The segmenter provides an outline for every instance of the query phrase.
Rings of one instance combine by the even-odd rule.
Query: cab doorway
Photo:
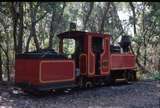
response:
[[[101,69],[100,60],[100,55],[102,54],[103,50],[103,38],[101,37],[93,37],[92,40],[92,50],[95,56],[95,62],[96,60],[95,65],[95,75],[100,75],[100,69],[101,71],[100,67]]]

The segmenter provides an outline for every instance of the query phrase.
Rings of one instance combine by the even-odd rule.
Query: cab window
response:
[[[92,40],[92,51],[95,53],[102,53],[103,51],[103,42],[102,38],[98,37],[93,37]]]
[[[72,54],[76,53],[75,52],[75,40],[73,39],[63,39],[63,53],[65,54],[70,58]]]

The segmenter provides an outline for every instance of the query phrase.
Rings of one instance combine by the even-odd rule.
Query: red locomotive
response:
[[[121,43],[120,41],[120,46],[117,46],[110,44],[110,40],[111,36],[107,34],[96,33],[92,32],[72,31],[67,31],[69,32],[60,33],[58,36],[60,40],[59,43],[59,52],[56,52],[52,49],[44,49],[40,51],[27,52],[22,54],[17,54],[16,57],[15,83],[19,86],[23,88],[38,90],[43,90],[58,89],[70,87],[91,87],[91,86],[114,81],[118,79],[124,79],[127,81],[132,81],[136,80],[135,61],[135,57],[130,51],[130,47],[131,42],[129,36],[122,36]],[[69,57],[65,55],[64,48],[64,41],[67,39],[73,39],[75,42],[75,50],[73,54]]]

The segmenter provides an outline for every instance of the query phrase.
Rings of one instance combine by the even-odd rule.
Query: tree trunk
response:
[[[40,48],[38,40],[36,34],[35,27],[34,23],[32,23],[30,31],[30,34],[27,41],[26,48],[26,52],[30,51],[29,50],[29,45],[32,37],[33,37],[36,48],[36,50],[39,50]]]
[[[137,36],[136,27],[136,17],[135,8],[132,2],[129,2],[129,4],[131,8],[133,16],[133,23],[134,29],[133,27],[134,31],[134,36]],[[144,63],[144,66],[141,65],[138,59],[139,58],[140,50],[140,46],[142,45],[138,45],[139,47],[138,46],[136,53],[137,51],[136,62],[138,66],[139,67],[145,72],[149,72],[149,71],[145,69],[145,64],[147,63]],[[142,22],[144,23],[143,20]],[[144,33],[144,28],[143,31]],[[144,39],[144,41],[145,41],[145,40]],[[144,46],[145,46],[145,45],[144,44]],[[146,49],[145,48],[145,50],[146,50]],[[145,53],[146,53],[146,52],[145,51]],[[145,58],[145,57],[144,56],[144,58]],[[146,61],[146,60],[145,59],[145,61]]]
[[[141,62],[140,64],[138,57],[139,59],[140,53],[140,45],[137,49],[137,53],[136,51],[137,55],[136,58],[136,62],[139,68],[145,73],[149,73],[149,71],[145,69],[145,67],[141,65]],[[132,46],[130,46],[132,52],[135,56],[135,54],[133,50]]]
[[[49,39],[49,43],[48,48],[51,49],[52,49],[53,44],[53,40],[54,34],[57,30],[58,27],[53,27],[57,25],[54,25],[56,12],[55,12],[53,8],[52,15],[52,16],[50,28]],[[62,15],[63,17],[64,10],[66,6],[66,3],[64,2],[62,10],[56,24],[59,25],[61,20],[62,20]]]
[[[17,52],[15,53],[22,53],[22,46],[23,40],[22,42],[23,38],[23,2],[20,2],[19,5],[19,17],[20,21],[19,28],[18,41]]]
[[[49,40],[49,44],[48,48],[51,49],[53,44],[54,30],[54,24],[55,16],[55,12],[53,10],[52,15],[51,23],[50,27]]]
[[[147,48],[146,50],[147,46],[146,41],[146,36],[144,35],[143,36],[144,44],[143,42],[144,48],[144,68],[146,66],[147,54]],[[145,25],[144,21],[145,15],[144,10],[145,12],[145,4],[143,2],[143,7],[142,20],[142,30],[144,34],[145,31]]]
[[[36,13],[37,11],[36,10],[38,9],[34,8],[33,7],[33,3],[30,3],[31,13],[31,30],[30,35],[33,36],[35,45],[37,50],[41,49],[40,48],[38,40],[36,34],[36,27],[35,29],[36,23]],[[37,6],[37,8],[38,8],[38,7]]]
[[[160,59],[159,57],[158,66],[158,71],[160,74]]]
[[[120,31],[118,36],[114,37],[112,41],[113,43],[114,45],[114,43],[118,38],[124,34],[125,34],[123,27],[121,23],[121,21],[118,14],[116,5],[112,2],[110,3],[113,9],[111,12],[113,13],[111,13],[112,15],[113,20],[112,29],[118,28],[116,29],[120,29],[118,30]],[[113,31],[112,32],[114,35]]]
[[[129,2],[129,4],[131,8],[133,16],[133,20],[134,32],[134,36],[137,35],[136,28],[136,17],[135,8],[132,2]]]
[[[29,44],[32,37],[32,36],[29,35],[29,36],[27,40],[25,52],[28,52],[29,50]]]
[[[5,55],[6,59],[6,63],[5,63],[7,71],[7,78],[9,82],[10,80],[10,72],[9,59],[9,48],[8,44],[9,46],[8,41],[6,41],[6,50],[3,48],[1,44],[0,45],[0,49],[3,50],[0,52],[0,54],[2,54],[2,51],[3,51]],[[8,34],[7,37],[8,39]],[[2,57],[3,56],[1,56],[1,57]],[[1,59],[2,61],[2,58]],[[2,62],[1,61],[1,63],[2,63]],[[1,66],[2,66],[2,65],[1,64]]]
[[[4,80],[2,79],[2,74],[3,74],[2,65],[3,63],[2,63],[2,48],[0,47],[0,81]],[[1,37],[1,31],[0,31],[0,37]],[[0,46],[2,46],[0,45]],[[1,42],[1,41],[0,42]]]
[[[37,38],[35,26],[35,24],[32,24],[32,27],[31,32],[33,33],[31,33],[33,36],[35,44],[37,50],[40,50],[40,47],[39,42]]]
[[[7,56],[6,57],[7,61],[6,62],[7,74],[8,81],[10,81],[10,70],[9,59],[8,50],[7,52]]]
[[[15,2],[12,2],[11,5],[12,18],[13,24],[13,32],[14,46],[15,53],[17,50],[17,37],[16,39],[17,31],[17,25],[18,19],[18,15],[16,11],[16,7],[17,9],[16,4]]]
[[[83,29],[81,30],[85,30],[87,25],[87,23],[91,14],[94,7],[94,2],[90,2],[90,8],[88,12],[87,14],[86,12],[86,16],[83,24],[84,24]]]
[[[26,47],[26,51],[27,53],[29,49],[29,45],[32,37],[33,37],[36,48],[36,50],[39,50],[40,48],[38,40],[36,34],[36,27],[35,29],[36,23],[39,21],[36,21],[36,14],[38,6],[37,5],[34,9],[33,7],[33,3],[31,1],[30,4],[30,8],[31,12],[30,17],[31,17],[31,21],[30,34],[28,38]]]
[[[110,4],[110,2],[107,2],[106,5],[103,16],[102,15],[102,20],[99,31],[101,33],[105,32],[104,31],[105,19],[106,21],[107,14],[109,10]]]
[[[9,52],[10,48],[9,50],[10,46],[8,45],[10,45],[8,39],[9,41],[10,36],[9,38],[9,34],[5,28],[6,39],[7,39],[5,43],[6,43],[6,52],[5,53],[6,57],[6,61],[7,75],[8,81],[10,81],[10,73],[11,75],[10,70],[10,63]]]
[[[0,47],[0,81],[2,81],[2,75],[3,71],[2,70],[2,52]]]

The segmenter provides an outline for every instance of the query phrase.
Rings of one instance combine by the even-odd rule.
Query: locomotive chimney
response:
[[[70,31],[76,31],[76,23],[72,22],[70,24]]]

